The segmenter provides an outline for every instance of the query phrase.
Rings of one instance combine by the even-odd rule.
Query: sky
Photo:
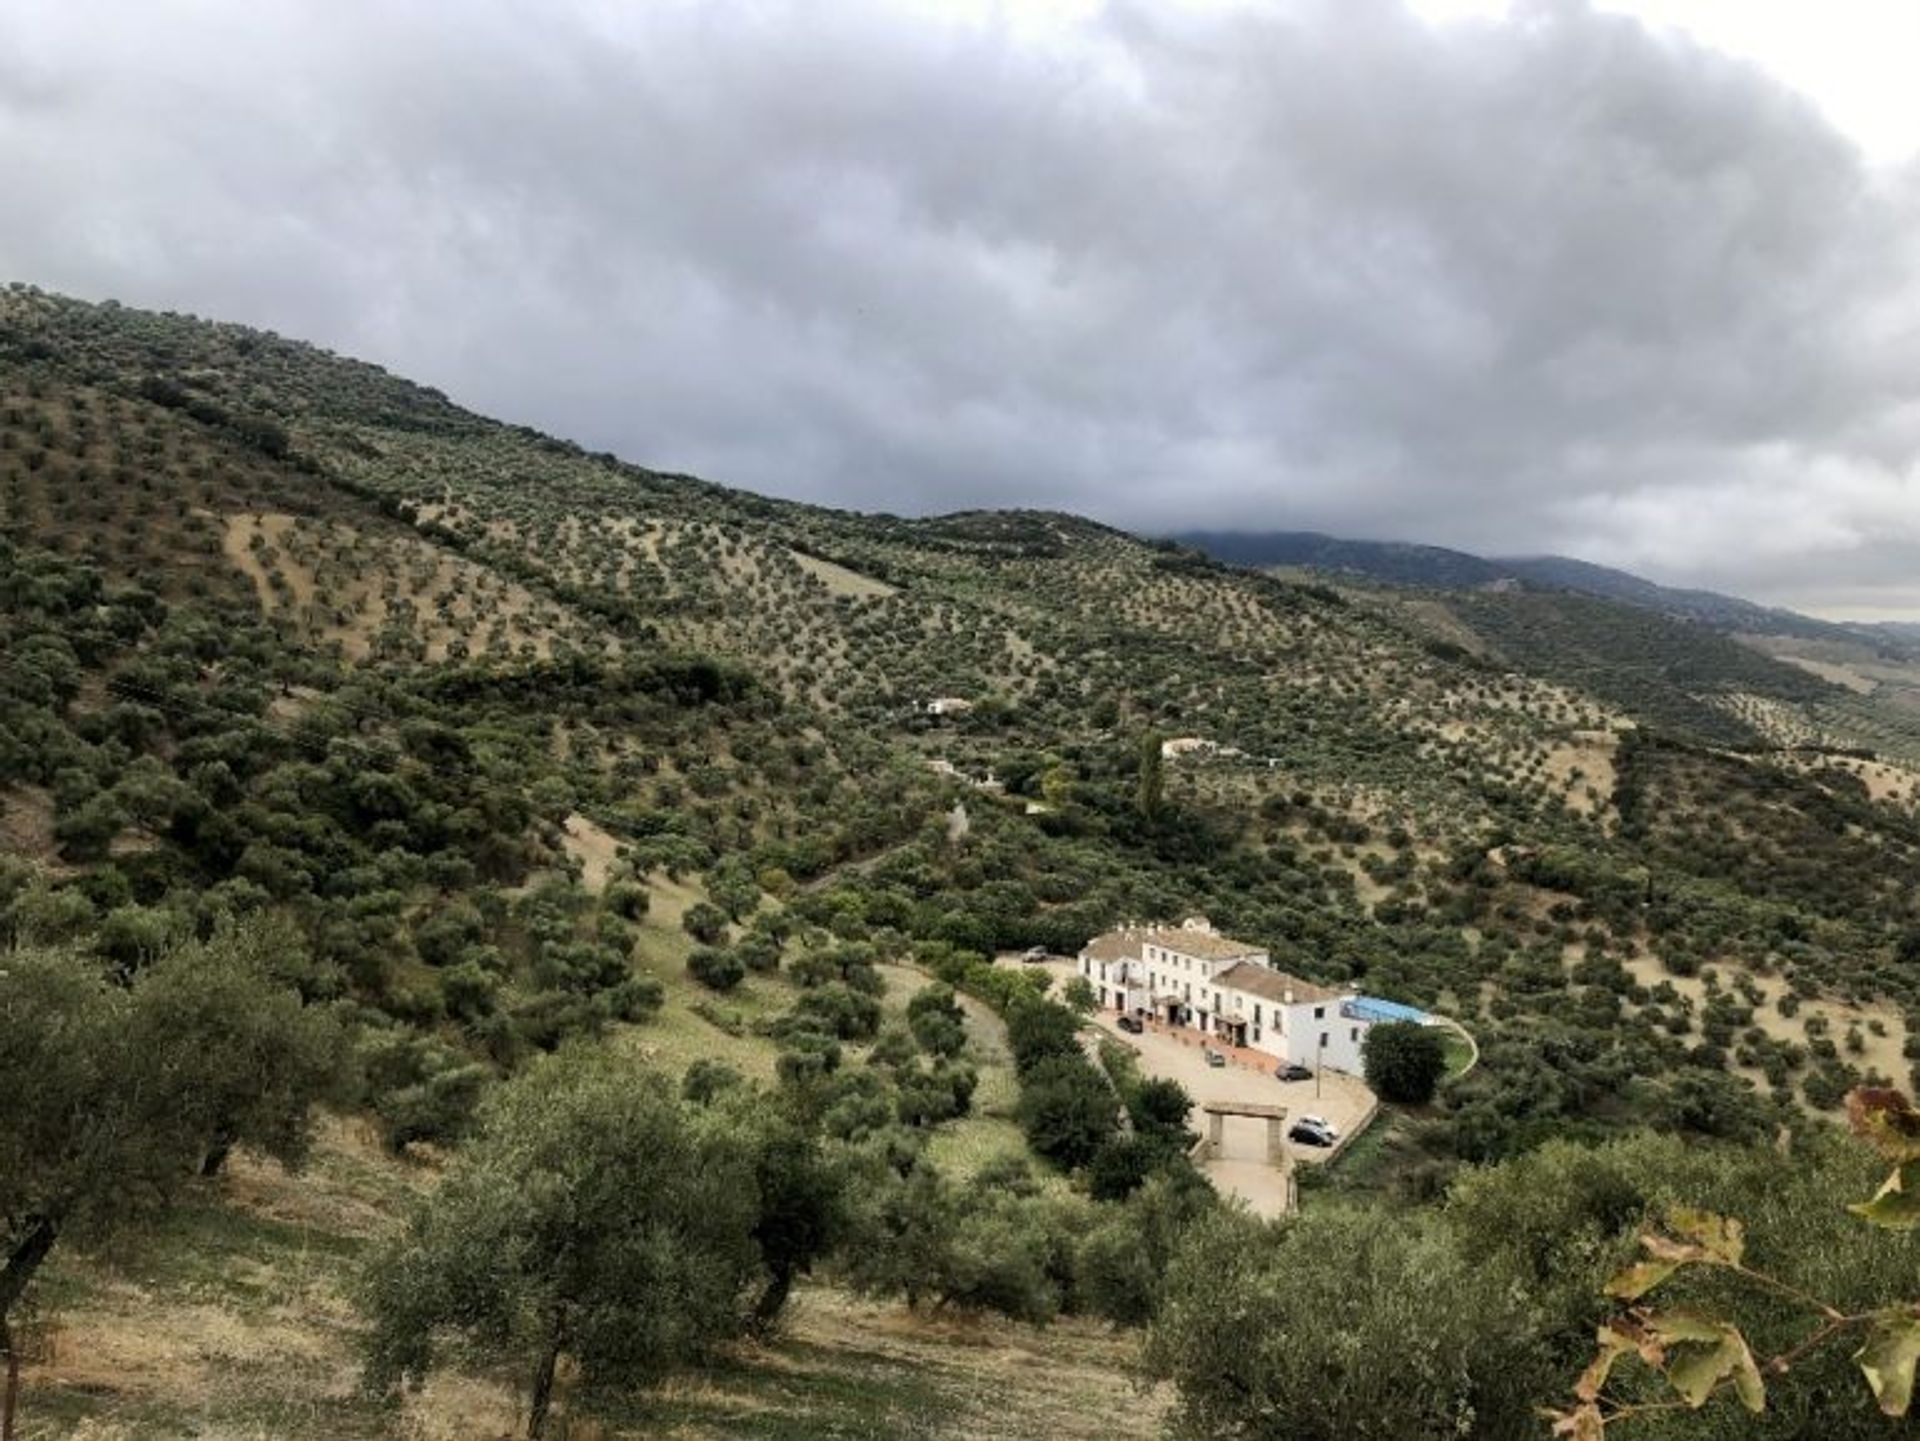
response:
[[[769,493],[899,514],[1011,505],[1070,509],[1138,530],[1308,529],[1506,554],[1558,552],[1832,616],[1920,618],[1920,93],[1920,6],[1884,0],[444,0],[13,0],[0,10],[0,279],[263,326],[385,365],[479,410],[653,465]]]

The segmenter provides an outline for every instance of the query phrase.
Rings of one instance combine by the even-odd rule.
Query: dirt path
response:
[[[610,870],[617,857],[618,841],[610,833],[579,813],[572,813],[565,819],[563,843],[568,854],[580,862],[582,869],[582,883],[589,891],[598,892],[604,890]]]

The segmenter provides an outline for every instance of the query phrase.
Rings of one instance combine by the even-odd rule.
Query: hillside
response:
[[[1886,654],[1904,656],[1910,647],[1897,626],[1840,625],[1704,589],[1664,586],[1621,570],[1558,555],[1485,557],[1437,546],[1341,539],[1311,532],[1189,532],[1172,538],[1228,562],[1255,568],[1308,568],[1418,588],[1453,589],[1496,587],[1517,582],[1625,604],[1726,632],[1872,647]]]
[[[1430,1200],[1470,1166],[1517,1161],[1553,1138],[1599,1139],[1645,1127],[1741,1144],[1829,1120],[1852,1083],[1906,1080],[1919,1051],[1920,718],[1895,670],[1849,685],[1793,637],[1773,655],[1670,613],[1560,589],[1484,590],[1470,568],[1417,590],[1267,575],[1051,511],[869,516],[770,499],[643,467],[478,415],[378,369],[249,329],[11,288],[0,307],[0,938],[81,948],[128,975],[225,917],[270,917],[299,939],[289,985],[352,1024],[361,1074],[349,1121],[407,1164],[334,1147],[314,1192],[365,1231],[467,1134],[479,1099],[572,1037],[597,1036],[676,1083],[710,1060],[770,1089],[838,1074],[828,1113],[849,1143],[925,1159],[977,1210],[1018,1196],[1069,1235],[1110,1223],[1083,1176],[1033,1153],[987,961],[1035,945],[1066,955],[1120,920],[1204,914],[1299,976],[1437,1009],[1474,1033],[1481,1063],[1428,1108],[1392,1114],[1335,1182],[1365,1199]],[[804,1430],[837,1382],[785,1412],[780,1371],[863,1375],[896,1406],[933,1341],[825,1288],[783,1349],[639,1422],[708,1435],[700,1407],[778,1412],[757,1434],[897,1435],[883,1427]],[[58,1275],[63,1310],[120,1336],[163,1317],[107,1257],[84,1256]],[[939,1053],[900,1039],[907,1000],[932,973],[969,987],[964,1044]],[[934,1379],[954,1435],[1030,1435],[1060,1398],[1027,1390],[1000,1429],[967,1398],[982,1374],[963,1365]],[[285,1356],[325,1353],[286,1395],[310,1409],[345,1394],[340,1342],[302,1334],[246,1361],[270,1390]],[[137,1434],[196,1434],[190,1366],[139,1395]],[[196,1199],[181,1225],[249,1232],[254,1199],[230,1187]],[[113,1414],[90,1388],[137,1385],[34,1374],[75,1417]],[[1084,1338],[1095,1359],[1061,1384],[1081,1396],[1112,1386],[1126,1356]],[[1057,1344],[988,1337],[1012,1371],[1058,1364]],[[319,1226],[281,1240],[329,1255],[356,1245]],[[1214,746],[1142,765],[1175,736]],[[237,1244],[209,1286],[259,1258]],[[337,1275],[305,1278],[338,1314]],[[1078,1304],[1048,1260],[1054,1310]],[[695,975],[737,961],[728,987]]]
[[[1453,592],[1430,605],[1271,580],[1058,514],[868,517],[779,502],[640,468],[470,414],[379,371],[252,331],[15,291],[5,299],[4,522],[12,540],[84,558],[106,592],[143,583],[154,599],[120,598],[112,617],[13,592],[9,617],[72,649],[68,721],[108,715],[185,785],[183,747],[251,737],[281,765],[395,767],[460,808],[518,807],[525,818],[463,844],[472,879],[508,885],[560,857],[565,816],[588,813],[647,867],[706,869],[737,850],[814,886],[851,861],[863,908],[892,909],[894,929],[986,945],[1073,944],[1116,915],[1204,908],[1224,925],[1273,937],[1308,974],[1336,977],[1381,967],[1423,1002],[1461,993],[1407,952],[1456,945],[1441,919],[1485,899],[1456,873],[1476,840],[1497,834],[1585,849],[1626,871],[1645,862],[1616,826],[1606,756],[1637,726],[1690,746],[1739,748],[1756,794],[1806,787],[1782,815],[1861,786],[1855,772],[1878,765],[1868,822],[1902,844],[1911,726],[1899,712],[1693,627],[1585,598]],[[60,873],[112,855],[147,904],[224,874],[204,853],[178,873],[182,826],[78,781],[55,786],[44,761],[14,766],[9,826]],[[1136,738],[1145,731],[1200,734],[1245,755],[1175,768],[1183,828],[1144,832],[1127,804]],[[982,856],[960,886],[898,883],[928,861],[923,833],[956,797],[931,760],[1004,781],[1011,807],[967,790]],[[1876,910],[1855,916],[1848,966],[1893,943],[1909,918]],[[220,665],[194,656],[196,612],[223,618]],[[437,745],[483,762],[451,775],[416,770]],[[1765,937],[1728,936],[1729,958],[1771,964]],[[920,714],[936,694],[977,703],[954,722]],[[1727,881],[1729,899],[1776,904],[1759,881]],[[1537,944],[1529,924],[1493,928],[1508,944]],[[273,860],[306,865],[280,838]],[[72,744],[100,747],[90,721]]]

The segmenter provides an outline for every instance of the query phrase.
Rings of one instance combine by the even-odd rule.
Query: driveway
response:
[[[1208,1067],[1197,1030],[1152,1025],[1139,1036],[1118,1030],[1118,1012],[1100,1010],[1090,1017],[1102,1030],[1132,1048],[1138,1056],[1143,1074],[1177,1080],[1197,1103],[1188,1125],[1205,1135],[1208,1119],[1199,1107],[1209,1102],[1252,1102],[1286,1107],[1290,1118],[1311,1114],[1323,1117],[1344,1135],[1371,1107],[1373,1095],[1360,1079],[1327,1069],[1317,1081],[1281,1082],[1272,1073],[1275,1060],[1250,1050],[1233,1051],[1228,1065]],[[1244,1197],[1257,1213],[1279,1215],[1286,1207],[1286,1185],[1282,1172],[1265,1161],[1266,1121],[1254,1117],[1225,1117],[1222,1152],[1202,1168],[1219,1189]],[[1071,960],[1050,960],[1043,964],[1055,981],[1051,992],[1055,997],[1077,970]],[[1324,1164],[1326,1151],[1289,1142],[1288,1151],[1294,1162]]]

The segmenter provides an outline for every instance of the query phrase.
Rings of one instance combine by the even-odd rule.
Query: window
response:
[[[1313,1016],[1316,1021],[1325,1019],[1325,1006],[1318,1006],[1314,1008]]]
[[[1320,1032],[1319,1046],[1323,1049],[1327,1046],[1329,1037],[1327,1032]]]
[[[1261,1030],[1260,1026],[1256,1024],[1252,1030],[1252,1037],[1253,1041],[1258,1042],[1261,1038]]]
[[[1350,1040],[1357,1043],[1358,1039],[1358,1027],[1350,1028]]]
[[[1253,1019],[1256,1027],[1256,1031],[1262,1020],[1261,1009],[1260,1003],[1253,1004]]]

